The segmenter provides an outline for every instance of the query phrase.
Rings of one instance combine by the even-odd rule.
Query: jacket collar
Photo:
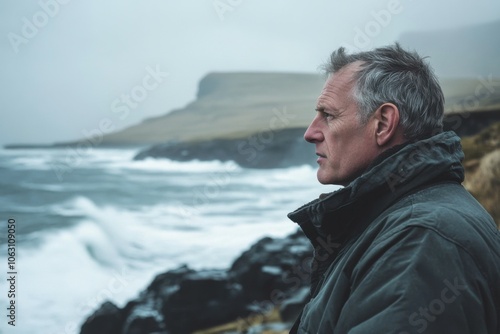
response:
[[[408,192],[432,182],[452,180],[460,183],[463,181],[464,173],[461,163],[464,157],[460,143],[460,139],[453,131],[441,133],[427,139],[405,144],[387,151],[376,159],[364,173],[345,187],[314,200],[288,214],[289,218],[300,225],[307,234],[318,233],[322,235],[331,234],[340,237],[350,230],[349,226],[356,222],[363,221],[371,221],[381,213],[385,208]]]

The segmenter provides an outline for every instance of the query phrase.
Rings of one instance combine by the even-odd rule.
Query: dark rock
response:
[[[178,291],[181,283],[185,278],[188,274],[195,273],[195,270],[191,269],[184,265],[176,269],[160,274],[155,277],[153,281],[144,293],[145,295],[152,294],[157,298],[168,299],[170,296]]]
[[[305,128],[293,128],[273,131],[261,132],[246,138],[232,139],[217,139],[201,142],[173,142],[156,145],[140,152],[133,159],[140,160],[150,157],[157,158],[166,158],[178,161],[188,161],[192,160],[209,161],[213,160],[228,161],[233,161],[243,167],[252,168],[280,168],[315,163],[314,147],[303,139]]]
[[[310,287],[303,287],[298,290],[299,291],[284,301],[283,302],[280,307],[280,313],[281,319],[285,322],[290,323],[294,323],[301,311],[308,301],[310,297]]]
[[[233,280],[225,270],[204,270],[197,272],[187,274],[179,285],[179,289],[172,294],[168,300],[164,303],[162,311],[168,329],[173,333],[188,333],[195,330],[210,327],[233,320],[240,316],[244,316],[248,314],[243,297],[243,292],[240,285]]]
[[[446,114],[443,121],[443,126],[445,131],[454,131],[457,135],[461,137],[474,135],[489,127],[490,125],[500,121],[500,112],[497,110],[489,110],[487,111],[461,112]],[[462,104],[468,105],[467,104],[466,100]]]
[[[124,320],[120,310],[117,306],[110,302],[104,302],[101,306],[93,315],[88,318],[82,326],[80,333],[83,334],[121,334],[122,325]]]
[[[237,281],[241,283],[245,291],[253,291],[255,299],[263,299],[275,297],[277,300],[281,294],[297,289],[301,286],[305,286],[309,284],[307,270],[308,262],[311,258],[312,248],[309,242],[303,234],[296,234],[291,237],[280,239],[265,238],[260,240],[238,258],[234,262],[229,271],[233,274]]]
[[[154,307],[151,303],[147,304],[140,304],[133,308],[127,318],[123,327],[123,334],[148,334],[152,333],[159,334],[167,334],[164,323],[164,320],[161,314]]]
[[[284,301],[290,305],[284,314],[294,314],[293,303],[293,296],[309,285],[307,266],[313,249],[301,231],[286,238],[276,239],[264,238],[255,244],[235,261],[229,270],[204,270],[196,271],[185,266],[156,276],[150,285],[140,295],[137,299],[129,303],[121,310],[110,303],[103,304],[99,310],[87,320],[82,328],[82,333],[109,333],[140,334],[153,333],[186,334],[198,330],[212,327],[250,316],[264,314],[277,307]]]

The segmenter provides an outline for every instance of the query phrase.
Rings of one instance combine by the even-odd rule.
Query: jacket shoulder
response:
[[[460,184],[452,183],[446,183],[427,188],[409,196],[387,210],[379,218],[377,224],[379,230],[373,244],[383,244],[400,235],[407,234],[408,230],[417,229],[422,231],[414,236],[425,238],[427,234],[437,235],[438,242],[452,244],[469,255],[484,274],[492,269],[491,262],[500,263],[500,232],[492,218],[480,204]],[[432,256],[433,249],[428,249],[427,253]]]
[[[387,229],[392,230],[415,226],[432,229],[454,239],[471,239],[471,231],[482,232],[480,234],[500,236],[499,232],[493,219],[488,213],[466,189],[462,185],[455,183],[446,183],[432,186],[419,191],[399,201],[380,215],[376,224],[380,223],[384,225]]]

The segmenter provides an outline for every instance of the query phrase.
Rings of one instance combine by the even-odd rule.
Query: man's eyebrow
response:
[[[315,109],[318,112],[324,112],[328,110],[328,111],[333,112],[339,112],[339,109],[333,107],[329,107],[322,105],[317,105]]]
[[[319,101],[318,102],[315,109],[317,111],[324,111],[328,109],[329,109],[323,102]]]

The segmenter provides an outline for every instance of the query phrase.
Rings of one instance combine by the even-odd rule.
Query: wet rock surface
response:
[[[272,325],[285,328],[289,326],[305,303],[304,296],[308,295],[308,274],[303,272],[312,255],[312,247],[301,231],[284,238],[263,238],[252,246],[233,262],[232,266],[226,270],[214,269],[194,270],[184,266],[158,275],[136,300],[131,301],[122,309],[109,302],[104,303],[95,313],[86,320],[81,329],[82,334],[120,333],[125,334],[162,333],[183,334],[231,322],[241,318],[251,317],[256,318],[284,305],[284,323]]]

